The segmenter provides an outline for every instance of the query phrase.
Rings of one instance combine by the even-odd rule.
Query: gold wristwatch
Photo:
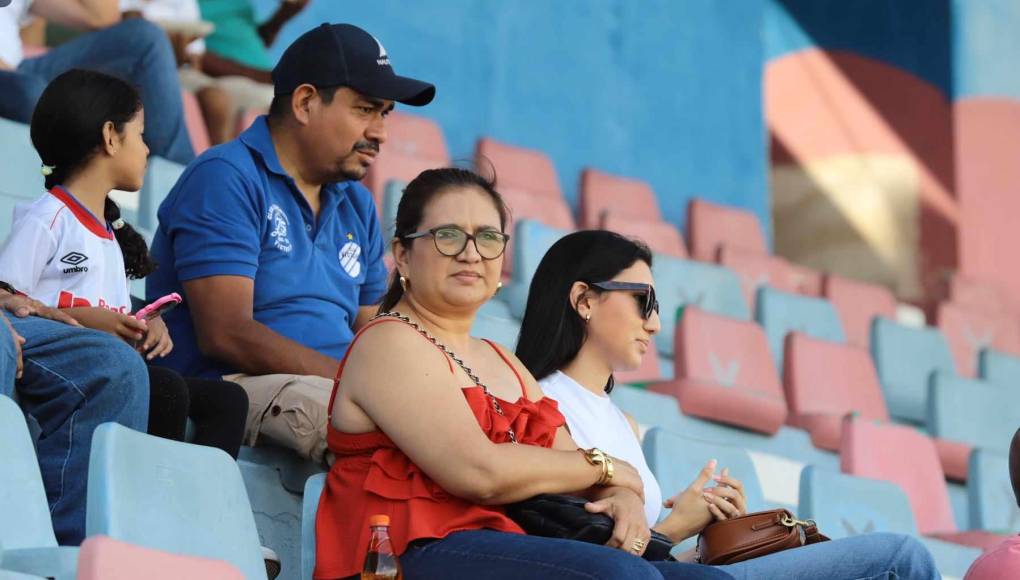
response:
[[[610,484],[614,475],[614,468],[612,458],[601,450],[597,448],[586,449],[578,448],[578,450],[585,458],[590,465],[600,467],[602,471],[600,476],[594,485],[602,486],[606,486]]]

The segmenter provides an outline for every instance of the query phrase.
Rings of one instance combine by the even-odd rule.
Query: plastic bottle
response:
[[[374,515],[369,518],[368,524],[371,530],[371,534],[360,580],[402,580],[402,573],[398,559],[394,554],[388,531],[390,521],[388,515]]]

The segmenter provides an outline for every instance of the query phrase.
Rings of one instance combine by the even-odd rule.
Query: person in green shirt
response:
[[[266,21],[261,24],[257,22],[254,9],[249,0],[199,0],[202,19],[214,23],[215,29],[206,39],[206,54],[203,60],[203,71],[210,76],[243,76],[262,83],[273,83],[270,74],[273,64],[267,49],[272,44],[283,25],[307,6],[309,0],[282,0],[274,14]]]

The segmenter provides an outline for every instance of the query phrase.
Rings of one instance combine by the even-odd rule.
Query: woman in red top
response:
[[[381,307],[405,318],[378,318],[359,333],[341,364],[330,410],[328,446],[336,456],[318,509],[316,579],[346,578],[359,572],[368,541],[367,517],[377,513],[390,515],[390,536],[408,579],[505,578],[686,578],[730,578],[713,568],[672,562],[651,564],[639,558],[650,536],[642,505],[643,485],[634,467],[616,460],[611,479],[591,454],[580,453],[563,426],[563,417],[512,353],[489,342],[470,337],[476,310],[497,292],[506,240],[507,210],[491,183],[471,172],[458,169],[426,170],[408,185],[399,206],[393,248],[397,273]],[[542,493],[575,493],[590,497],[589,511],[605,512],[617,522],[609,547],[526,535],[500,507]]]

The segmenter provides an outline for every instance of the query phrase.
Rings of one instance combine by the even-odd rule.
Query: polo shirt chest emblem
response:
[[[288,235],[289,221],[283,210],[277,204],[272,204],[267,213],[267,220],[271,224],[272,228],[270,235],[275,247],[279,250],[285,253],[290,253],[293,247]]]
[[[356,242],[352,240],[353,235],[349,234],[347,237],[349,241],[342,246],[339,252],[339,260],[342,267],[347,274],[353,278],[357,278],[361,272],[361,265],[359,260],[362,250],[360,246]]]

